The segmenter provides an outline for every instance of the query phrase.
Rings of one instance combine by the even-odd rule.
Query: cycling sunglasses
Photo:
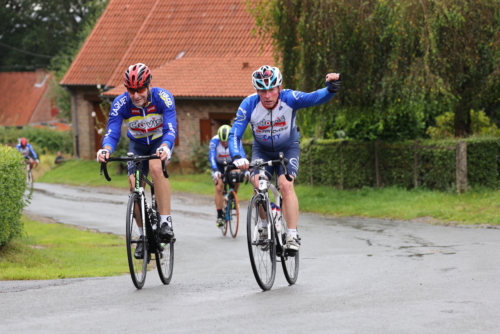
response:
[[[127,88],[127,90],[130,95],[134,95],[136,92],[140,94],[144,93],[147,89],[147,87],[142,87],[134,89],[132,88]]]
[[[257,79],[267,79],[272,77],[273,76],[273,72],[269,70],[267,70],[263,72],[257,71],[253,73],[253,77]]]

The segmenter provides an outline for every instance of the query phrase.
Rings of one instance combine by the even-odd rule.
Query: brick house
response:
[[[152,85],[170,90],[175,98],[179,126],[175,152],[182,164],[188,166],[187,160],[193,141],[205,142],[213,136],[220,125],[230,123],[242,99],[254,92],[251,82],[251,73],[261,65],[274,64],[271,45],[252,33],[255,28],[254,21],[246,9],[246,0],[146,0],[139,2],[127,0],[111,0],[60,84],[68,88],[72,94],[72,108],[76,155],[84,159],[93,159],[102,139],[96,128],[105,118],[99,105],[104,99],[110,101],[125,91],[122,81],[123,73],[129,65],[139,62],[145,63],[151,68],[153,76]],[[94,110],[96,117],[91,117]]]
[[[42,69],[36,71],[26,72],[0,72],[0,91],[4,92],[0,98],[0,126],[5,126],[22,127],[28,125],[53,125],[57,127],[59,123],[57,117],[58,110],[55,106],[55,102],[52,93],[52,78],[50,73]]]

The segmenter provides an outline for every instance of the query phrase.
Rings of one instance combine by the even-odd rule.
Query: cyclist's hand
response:
[[[157,155],[160,156],[160,159],[165,161],[166,159],[167,163],[170,161],[172,152],[171,151],[169,147],[165,145],[163,145],[159,147],[156,152]]]
[[[218,180],[220,177],[221,179],[221,173],[218,171],[212,171],[212,178],[214,182]]]
[[[336,73],[330,73],[326,75],[326,79],[325,84],[327,87],[329,92],[332,93],[336,93],[340,87],[341,85],[341,81],[340,74]]]
[[[35,160],[36,164],[39,164],[40,163],[39,159],[37,159]]]
[[[97,152],[97,156],[96,158],[97,162],[101,163],[106,162],[107,159],[109,158],[110,152],[108,149],[101,149]]]
[[[249,167],[249,161],[245,158],[239,158],[241,159],[236,159],[233,163],[238,169],[247,170]]]

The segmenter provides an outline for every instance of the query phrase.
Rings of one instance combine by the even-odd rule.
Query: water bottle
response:
[[[271,203],[272,217],[273,217],[277,231],[280,231],[281,227],[281,208],[274,203],[272,201]]]

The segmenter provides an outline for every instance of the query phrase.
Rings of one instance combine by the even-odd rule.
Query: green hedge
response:
[[[412,188],[416,186],[439,190],[454,190],[456,186],[456,147],[458,140],[431,140],[409,141],[396,143],[376,142],[359,142],[347,140],[303,140],[301,145],[300,172],[296,183],[334,186],[342,189],[347,188],[360,188],[364,186],[398,186],[406,188]],[[469,188],[480,187],[496,188],[500,185],[498,171],[499,142],[497,138],[473,138],[464,140],[467,145],[467,175]]]
[[[0,144],[15,146],[18,142],[18,138],[25,137],[34,148],[38,155],[39,154],[54,153],[61,150],[64,153],[73,154],[73,137],[71,131],[61,131],[44,128],[23,127],[25,128],[3,127],[0,126]]]
[[[0,215],[0,246],[7,244],[11,239],[20,235],[22,231],[23,227],[21,220],[21,213],[25,205],[23,198],[25,187],[25,172],[22,160],[22,156],[13,148],[4,145],[0,145],[0,182],[1,206]]]

